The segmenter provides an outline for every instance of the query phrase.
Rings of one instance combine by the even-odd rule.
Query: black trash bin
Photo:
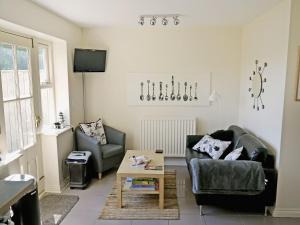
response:
[[[28,191],[20,200],[13,205],[12,204],[11,208],[13,212],[12,220],[15,224],[16,225],[41,225],[39,204],[38,193],[37,187],[36,180],[33,176],[28,175],[14,174],[4,179],[13,182],[25,182],[29,183],[30,181],[30,187],[29,185]]]
[[[68,164],[70,179],[70,188],[78,188],[83,189],[87,187],[91,179],[92,172],[91,163],[91,152],[87,151],[74,151],[72,152],[71,152],[66,160],[67,166]]]

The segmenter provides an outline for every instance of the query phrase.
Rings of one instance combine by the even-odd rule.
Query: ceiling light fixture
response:
[[[150,18],[150,25],[154,26],[156,23],[156,17],[153,16],[151,20]]]
[[[180,21],[178,17],[179,16],[173,16],[174,21],[174,25],[177,25],[175,26],[179,25]]]
[[[168,24],[168,20],[165,18],[163,18],[162,21],[162,25],[166,26]]]
[[[142,15],[139,17],[138,24],[142,26],[145,24],[145,20],[148,19],[149,19],[149,23],[151,26],[155,26],[157,24],[156,22],[161,19],[161,24],[164,26],[168,25],[170,19],[173,19],[173,22],[175,26],[179,25],[180,23],[179,17],[182,15],[178,14],[163,14],[155,15],[151,14],[153,15]]]
[[[144,18],[145,17],[141,16],[138,22],[139,25],[143,26],[144,24]]]

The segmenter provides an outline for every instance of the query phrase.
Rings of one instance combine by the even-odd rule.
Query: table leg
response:
[[[117,204],[118,208],[122,208],[122,177],[119,175],[117,175]]]
[[[159,180],[159,208],[162,209],[164,208],[164,177],[160,177]]]

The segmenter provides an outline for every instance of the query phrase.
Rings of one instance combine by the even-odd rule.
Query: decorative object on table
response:
[[[166,84],[165,87],[165,101],[168,101],[169,100],[168,93],[168,84]]]
[[[171,93],[170,98],[173,102],[176,98],[175,95],[174,91],[175,93],[174,86],[174,77],[172,74],[172,82],[171,80],[172,88],[172,92]]]
[[[159,100],[162,101],[164,100],[164,97],[162,91],[162,82],[159,82],[160,86],[160,89]]]
[[[147,80],[147,91],[148,89],[147,96],[147,101],[150,101],[151,99],[150,93],[150,89],[149,84],[150,86],[150,80]]]
[[[192,85],[190,85],[190,92],[189,101],[192,101],[193,100],[192,93]]]
[[[126,204],[123,208],[119,208],[117,204],[117,185],[114,185],[111,194],[110,193],[106,199],[106,202],[99,219],[108,220],[116,220],[120,219],[135,220],[179,220],[179,209],[177,200],[176,179],[176,170],[165,170],[164,180],[165,194],[164,199],[165,205],[165,209],[159,209],[157,203],[157,196],[153,195],[141,194],[137,195],[129,192],[124,192],[123,195],[124,202],[126,202]]]
[[[297,70],[298,74],[297,84],[296,97],[296,101],[300,101],[300,47],[299,45],[298,52],[298,58],[299,56],[298,63],[298,72]]]
[[[79,197],[74,195],[70,195],[50,194],[46,194],[48,195],[42,197],[40,201],[40,205],[41,219],[43,225],[59,225],[79,200]]]
[[[163,76],[147,74],[143,75],[133,74],[127,78],[127,99],[129,105],[143,105],[147,106],[156,105],[166,106],[170,105],[179,106],[209,106],[208,96],[211,92],[210,87],[211,80],[209,74],[204,75],[188,74],[182,74],[181,76],[169,75],[161,75]],[[145,88],[145,84],[147,85]]]
[[[105,133],[104,128],[102,123],[102,119],[101,118],[96,121],[97,122],[81,123],[79,125],[80,129],[87,135],[94,138],[99,141],[100,141],[101,144],[107,144],[106,136]]]
[[[195,87],[194,100],[197,101],[198,100],[197,93],[197,88],[198,84],[199,83],[195,82]]]
[[[60,112],[59,115],[59,121],[57,122],[59,122],[61,127],[59,128],[64,128],[65,126],[65,121],[64,116],[62,112]]]
[[[135,156],[130,157],[131,162],[131,166],[136,166],[145,164],[151,161],[151,159],[143,155],[141,156],[137,156],[133,155]]]
[[[266,61],[263,65],[263,67],[261,66],[259,66],[259,62],[257,59],[255,62],[255,67],[256,67],[252,74],[249,78],[252,83],[252,87],[250,89],[249,87],[249,92],[251,92],[251,96],[253,99],[253,109],[255,109],[259,112],[260,108],[264,109],[265,107],[265,106],[262,100],[262,93],[264,93],[264,85],[262,84],[266,83],[267,80],[263,76],[264,71],[267,66],[267,65]]]
[[[155,84],[153,81],[152,86],[152,101],[155,101],[156,100],[155,91]]]
[[[178,82],[178,92],[176,97],[177,101],[180,101],[181,100],[180,89],[180,82]]]
[[[144,83],[142,82],[140,83],[141,89],[140,100],[143,101],[144,100],[143,87]]]
[[[185,90],[185,94],[183,96],[183,100],[186,101],[188,100],[187,89],[187,82],[184,82]]]

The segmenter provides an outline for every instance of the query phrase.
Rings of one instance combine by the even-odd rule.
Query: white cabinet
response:
[[[68,178],[68,173],[67,168],[64,162],[68,155],[73,149],[73,135],[72,128],[65,128],[63,129],[53,129],[43,132],[41,139],[42,144],[43,162],[44,171],[45,179],[45,191],[55,193],[61,193],[64,187],[66,186]]]

